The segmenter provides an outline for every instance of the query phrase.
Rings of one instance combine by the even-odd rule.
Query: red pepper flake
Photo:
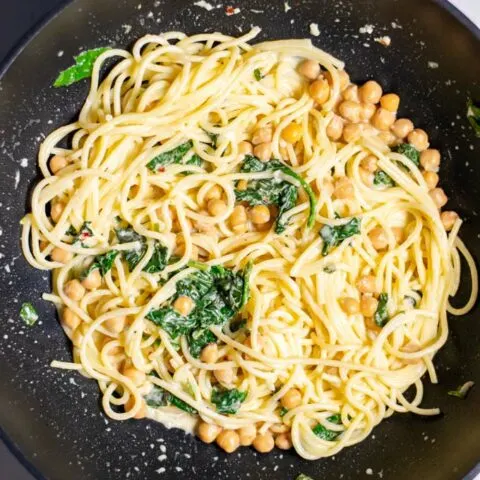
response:
[[[227,6],[226,8],[225,6],[226,15],[229,16],[234,15],[235,11],[234,7],[232,6]]]
[[[161,167],[158,167],[156,171],[159,173],[161,173],[165,172],[165,167],[163,166],[159,166]]]

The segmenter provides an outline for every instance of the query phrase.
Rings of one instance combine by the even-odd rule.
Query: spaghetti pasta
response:
[[[396,411],[435,416],[437,408],[420,408],[423,392],[422,376],[426,373],[436,382],[433,358],[448,336],[447,312],[461,316],[471,309],[479,293],[475,262],[457,235],[462,221],[454,215],[449,235],[439,211],[442,192],[428,184],[422,164],[394,145],[406,145],[419,155],[421,132],[406,140],[389,131],[395,116],[379,98],[367,103],[374,93],[350,84],[342,62],[301,39],[248,44],[260,32],[256,28],[239,39],[214,32],[190,36],[177,32],[139,38],[131,52],[113,48],[100,54],[93,69],[90,91],[76,122],[52,132],[40,146],[39,166],[44,178],[34,189],[31,212],[23,220],[22,248],[32,267],[53,271],[54,292],[43,297],[57,305],[62,325],[73,344],[73,362],[52,362],[58,368],[75,370],[98,381],[106,414],[117,420],[148,417],[191,430],[201,421],[200,438],[216,442],[227,451],[252,443],[260,452],[272,449],[274,436],[280,449],[292,446],[306,460],[329,456],[366,438],[377,424]],[[460,256],[464,256],[472,277],[471,297],[463,308],[453,307],[448,301],[460,285]],[[101,67],[113,56],[121,59],[101,80]],[[318,63],[323,71],[317,80],[309,78],[309,71],[318,72]],[[412,400],[405,392],[412,385],[417,390]]]

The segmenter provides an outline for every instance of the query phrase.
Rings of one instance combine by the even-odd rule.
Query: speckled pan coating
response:
[[[241,12],[227,17],[224,6],[208,11],[187,1],[119,0],[76,0],[68,6],[45,27],[22,52],[2,78],[0,85],[0,378],[0,424],[14,447],[20,450],[40,478],[77,480],[96,479],[294,479],[301,471],[317,479],[383,478],[390,480],[416,478],[445,480],[463,477],[480,460],[480,332],[479,309],[451,322],[451,338],[436,359],[440,385],[426,385],[424,406],[440,406],[444,416],[427,420],[409,415],[397,415],[381,424],[367,441],[329,459],[308,463],[289,451],[261,455],[244,448],[230,456],[185,434],[148,421],[111,422],[100,411],[97,384],[74,373],[49,369],[51,359],[70,360],[70,348],[58,324],[53,306],[41,301],[41,293],[50,290],[49,274],[30,268],[22,258],[19,242],[19,220],[28,208],[28,194],[37,180],[36,157],[38,145],[46,133],[74,118],[88,91],[86,81],[59,91],[50,87],[58,71],[69,65],[80,49],[106,45],[127,46],[144,33],[180,30],[189,34],[217,30],[236,35],[255,24],[263,28],[261,38],[309,37],[311,22],[319,25],[319,35],[312,38],[314,43],[346,61],[353,80],[360,82],[373,77],[381,82],[385,90],[398,92],[402,99],[401,114],[412,118],[416,124],[430,132],[432,144],[443,152],[441,176],[452,206],[467,220],[461,233],[477,259],[480,255],[479,185],[480,181],[480,146],[465,118],[465,102],[469,93],[480,99],[480,33],[465,21],[470,31],[438,4],[428,1],[290,0],[288,13],[282,1],[244,1],[233,3]],[[17,313],[23,301],[31,301],[39,310],[41,321],[33,328],[24,327]],[[447,395],[447,391],[470,379],[478,382],[465,402]],[[373,39],[387,35],[392,39],[388,48]]]

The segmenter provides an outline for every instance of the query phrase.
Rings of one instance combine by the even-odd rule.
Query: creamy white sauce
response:
[[[163,424],[167,429],[176,428],[183,430],[187,433],[193,435],[198,420],[197,417],[182,411],[175,407],[163,407],[155,408],[147,407],[147,417],[158,422]]]

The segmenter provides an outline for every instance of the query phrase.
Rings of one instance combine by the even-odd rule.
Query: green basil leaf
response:
[[[24,322],[27,326],[33,326],[37,321],[39,317],[37,312],[33,305],[28,302],[26,302],[22,304],[20,311],[20,316]]]
[[[99,48],[88,50],[75,57],[75,65],[72,66],[61,72],[58,76],[53,85],[55,87],[63,87],[68,86],[83,79],[90,77],[92,73],[94,64],[98,57],[110,48],[106,47]]]
[[[477,137],[480,137],[480,107],[476,106],[470,97],[467,102],[467,118],[473,128],[475,133]]]

